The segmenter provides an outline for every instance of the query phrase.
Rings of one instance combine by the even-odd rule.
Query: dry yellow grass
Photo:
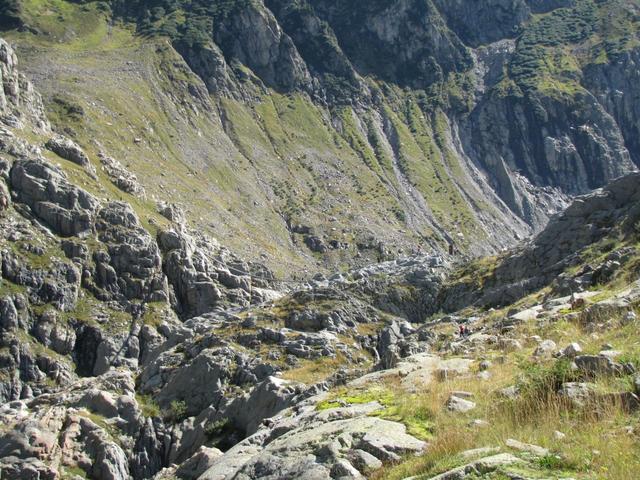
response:
[[[344,366],[347,362],[343,354],[339,353],[333,358],[323,357],[312,360],[301,360],[300,366],[285,371],[282,375],[282,379],[304,383],[310,385],[324,381],[326,379],[340,368]]]
[[[516,400],[506,400],[498,395],[499,389],[515,383],[516,378],[522,375],[522,369],[515,365],[514,358],[509,358],[506,364],[493,366],[491,381],[464,378],[431,384],[416,395],[410,395],[396,390],[396,395],[405,399],[396,399],[396,417],[410,424],[427,410],[432,434],[427,453],[420,457],[411,457],[396,465],[389,465],[372,475],[373,480],[399,480],[407,477],[424,474],[426,478],[463,464],[458,454],[466,450],[483,447],[500,447],[506,452],[505,441],[510,438],[548,448],[554,455],[532,463],[531,467],[555,478],[563,478],[563,473],[574,478],[588,479],[631,479],[640,468],[639,416],[627,413],[615,401],[605,400],[594,402],[583,409],[574,409],[557,395],[551,385],[541,384]],[[451,392],[456,390],[464,390],[473,393],[477,408],[466,414],[447,412],[444,406]],[[469,425],[473,419],[483,419],[489,422],[488,426],[479,427]],[[559,441],[553,436],[557,430],[567,435]],[[553,361],[545,368],[552,369]],[[636,432],[631,434],[629,427]]]

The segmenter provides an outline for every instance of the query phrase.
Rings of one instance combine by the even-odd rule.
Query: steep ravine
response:
[[[112,3],[110,9],[96,3],[20,4],[23,28],[6,32],[21,53],[24,68],[42,92],[56,129],[65,130],[88,151],[105,149],[141,178],[148,178],[148,192],[181,204],[191,225],[209,232],[248,258],[266,262],[279,276],[361,265],[421,248],[443,252],[452,240],[457,250],[474,255],[495,252],[542,228],[550,216],[566,206],[570,196],[583,193],[635,168],[637,118],[634,75],[637,6],[633,1],[519,2],[499,1],[463,7],[427,0],[379,1],[358,9],[349,2],[227,1],[210,7],[169,1],[161,10],[144,1]],[[177,180],[169,187],[162,173]],[[128,105],[139,105],[139,113],[130,112]],[[184,23],[172,24],[184,13]]]

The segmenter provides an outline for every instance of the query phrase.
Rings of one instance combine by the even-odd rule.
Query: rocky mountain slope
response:
[[[356,7],[354,2],[314,0],[134,1],[5,0],[0,5],[0,88],[0,479],[155,480],[543,478],[632,479],[640,466],[640,344],[637,333],[640,301],[640,175],[637,171],[637,2],[617,0],[484,1],[378,0]],[[501,251],[499,257],[466,258]]]
[[[294,283],[278,281],[266,266],[242,259],[202,231],[190,227],[181,209],[159,197],[149,202],[147,189],[125,165],[103,152],[98,169],[91,155],[68,137],[52,130],[41,97],[18,68],[14,51],[2,40],[0,58],[3,87],[0,99],[0,402],[0,479],[202,479],[523,478],[630,478],[637,469],[640,348],[637,333],[640,220],[640,173],[628,175],[576,201],[529,243],[512,252],[455,267],[448,256],[422,253]],[[459,336],[460,325],[471,330]]]
[[[471,254],[492,253],[543,227],[549,216],[565,207],[571,195],[582,194],[638,167],[637,60],[638,2],[618,0],[449,2],[429,0],[375,1],[363,6],[352,2],[219,0],[215,2],[183,1],[88,2],[8,0],[3,29],[20,53],[24,69],[42,93],[55,129],[82,145],[94,167],[105,157],[116,159],[143,181],[148,199],[164,199],[183,206],[188,224],[220,239],[247,258],[268,264],[278,276],[311,276],[318,268],[328,271],[389,259],[418,249],[446,252],[449,244]]]

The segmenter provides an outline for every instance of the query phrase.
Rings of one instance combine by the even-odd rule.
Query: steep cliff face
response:
[[[483,172],[494,190],[516,215],[536,229],[545,223],[548,212],[538,207],[545,202],[552,212],[563,205],[550,206],[543,188],[557,188],[558,193],[573,195],[585,192],[635,168],[633,162],[635,149],[633,86],[637,5],[633,2],[533,1],[444,2],[423,0],[377,1],[355,7],[351,2],[340,2],[272,0],[247,6],[241,2],[225,2],[224,14],[212,15],[212,38],[219,44],[226,59],[249,67],[267,86],[282,91],[305,91],[318,101],[332,105],[346,103],[365,110],[380,111],[397,100],[382,84],[403,86],[426,95],[419,108],[427,115],[440,107],[459,131],[464,152]],[[198,54],[190,51],[189,62],[199,72]]]
[[[635,1],[608,0],[600,3],[589,0],[447,2],[436,0],[377,0],[360,6],[348,1],[289,0],[193,2],[141,0],[126,2],[36,5],[16,2],[22,32],[11,32],[25,59],[25,67],[43,91],[57,129],[69,129],[86,148],[93,138],[116,138],[111,157],[125,157],[138,178],[160,175],[149,163],[169,168],[185,187],[171,193],[177,203],[191,202],[186,219],[200,223],[216,222],[211,231],[251,258],[266,254],[268,264],[283,271],[320,262],[328,267],[377,260],[420,247],[443,251],[452,243],[457,250],[476,254],[498,250],[539,229],[575,195],[584,193],[638,167],[638,109],[636,101],[638,7]],[[94,116],[97,83],[103,84],[115,69],[125,74],[112,79],[108,95],[101,94],[103,116],[98,122],[72,121],[53,85],[63,82],[70,101]],[[112,119],[127,118],[135,144],[125,147]],[[146,118],[134,118],[123,107],[141,95]],[[79,52],[93,76],[82,72],[72,51]],[[249,230],[267,247],[259,249],[245,239]],[[85,80],[73,87],[72,69]],[[162,178],[150,180],[150,194]],[[135,24],[137,37],[125,29]],[[195,190],[198,202],[188,199]]]
[[[585,72],[584,79],[585,87],[593,93],[598,101],[615,121],[619,128],[624,142],[634,163],[640,166],[640,157],[639,152],[640,142],[638,134],[640,133],[637,120],[638,108],[638,102],[632,100],[638,97],[638,81],[640,77],[640,51],[637,47],[627,51],[621,52],[615,56],[615,61],[608,63],[597,63],[588,66]]]
[[[216,43],[220,45],[227,56],[251,69],[264,83],[268,87],[289,91],[301,90],[309,86],[311,78],[306,66],[289,36],[285,34],[273,14],[261,5],[255,5],[250,3],[245,7],[229,15],[214,34]]]
[[[33,86],[17,68],[17,58],[14,51],[3,41],[0,45],[0,86],[0,115],[5,123],[18,127],[24,124],[31,124],[43,131],[50,131],[50,126],[44,112],[44,107],[40,95],[34,90]]]
[[[556,186],[570,195],[585,192],[636,168],[633,161],[634,144],[626,141],[624,131],[628,130],[626,117],[606,98],[616,91],[620,97],[617,102],[627,104],[622,110],[631,108],[634,88],[619,77],[615,80],[609,78],[606,88],[599,72],[603,70],[615,72],[625,60],[634,56],[633,28],[619,17],[625,13],[636,11],[636,5],[613,2],[600,6],[587,2],[578,2],[572,9],[553,10],[528,24],[513,46],[513,52],[503,66],[505,72],[481,100],[468,118],[469,148],[475,150],[475,158],[493,172],[500,171],[503,161],[509,171],[520,171],[536,185]],[[504,175],[494,177],[503,198],[517,198],[508,178]],[[511,199],[508,203],[526,219],[531,209],[518,206],[518,202]],[[619,31],[611,31],[612,17],[622,25]],[[607,33],[605,42],[593,38],[597,32]],[[637,74],[631,68],[627,75],[630,79]]]

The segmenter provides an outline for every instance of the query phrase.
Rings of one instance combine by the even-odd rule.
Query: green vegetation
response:
[[[369,169],[385,181],[383,171],[378,159],[384,159],[384,155],[379,144],[379,140],[373,131],[369,134],[369,138],[365,138],[356,124],[356,118],[352,108],[346,107],[342,109],[340,117],[342,123],[343,135],[345,139],[349,144],[353,151],[357,153]],[[370,145],[370,140],[376,143],[375,152]]]
[[[222,419],[216,421],[207,423],[204,428],[204,432],[208,440],[214,440],[228,431],[233,427],[228,419]]]
[[[500,263],[500,257],[492,256],[487,256],[468,262],[453,272],[449,279],[450,282],[455,283],[466,283],[475,285],[479,290],[490,277],[491,278]]]
[[[183,400],[173,400],[170,404],[168,411],[166,413],[166,418],[174,423],[178,423],[182,421],[187,418],[187,403]]]
[[[343,405],[365,404],[372,402],[377,402],[384,406],[390,406],[394,398],[393,393],[385,387],[376,386],[355,390],[351,390],[344,387],[332,393],[329,399],[323,401],[317,404],[316,408],[320,411],[339,407]]]
[[[78,104],[70,97],[59,94],[53,96],[49,104],[48,117],[51,122],[56,125],[66,125],[66,131],[75,135],[75,131],[83,121],[85,113],[84,108]]]
[[[144,313],[142,319],[143,324],[155,327],[158,327],[162,323],[163,319],[163,315],[170,310],[170,306],[163,302],[154,302],[152,303],[146,303]]]
[[[111,4],[114,12],[136,22],[140,33],[149,36],[164,36],[189,47],[203,47],[211,40],[214,30],[233,11],[248,6],[251,0],[218,0],[214,1],[198,0],[191,1],[187,0],[112,0]]]
[[[110,436],[111,440],[120,445],[121,444],[120,437],[121,433],[118,427],[114,423],[111,419],[105,417],[100,414],[83,408],[79,410],[78,414],[88,419],[92,422],[99,427]]]
[[[490,446],[505,449],[504,442],[511,438],[549,448],[552,453],[539,459],[523,468],[535,478],[545,473],[556,478],[623,479],[638,467],[638,446],[635,438],[625,433],[623,427],[631,422],[637,425],[637,419],[621,410],[615,402],[604,398],[596,405],[590,404],[584,408],[573,408],[550,390],[551,384],[560,379],[569,380],[570,376],[564,377],[565,369],[553,363],[537,367],[534,373],[528,366],[523,371],[512,363],[510,358],[504,365],[493,369],[493,379],[489,382],[468,379],[447,381],[430,385],[415,395],[393,387],[394,397],[391,403],[405,405],[389,418],[405,423],[410,433],[429,440],[429,448],[424,456],[408,458],[398,465],[390,465],[372,475],[374,479],[396,480],[416,475],[427,478],[470,462],[459,453],[475,448]],[[471,392],[479,406],[470,414],[450,414],[443,407],[450,392],[463,389]],[[520,386],[527,392],[514,400],[505,400],[498,395],[499,389],[513,383],[515,379],[520,379]],[[489,419],[489,424],[480,428],[469,424],[475,418]],[[568,435],[564,440],[556,440],[553,433],[558,430]]]
[[[16,284],[5,279],[0,279],[0,291],[2,295],[8,295],[23,294],[27,292],[27,287],[20,285]]]
[[[104,322],[99,324],[101,329],[109,333],[120,333],[129,331],[131,327],[132,318],[130,314],[124,311],[115,309],[110,307],[103,302],[98,301],[93,295],[86,291],[82,290],[79,296],[74,309],[69,312],[61,312],[60,317],[62,320],[71,321],[71,320],[90,325],[98,325],[97,318],[102,317]]]
[[[161,416],[161,411],[160,407],[151,395],[136,394],[136,399],[141,409],[142,413],[145,417],[152,418]]]
[[[44,270],[51,266],[53,262],[68,263],[68,261],[58,247],[51,247],[38,251],[34,251],[32,243],[24,241],[18,241],[16,242],[11,242],[8,244],[13,252],[25,262],[30,268],[38,270]]]
[[[347,363],[343,354],[339,353],[334,358],[326,357],[322,357],[312,360],[302,360],[298,366],[285,371],[282,376],[283,379],[303,383],[309,385],[313,385],[323,381],[334,373],[340,368]]]
[[[547,14],[537,15],[531,23],[527,25],[518,40],[515,56],[509,66],[508,77],[513,80],[522,91],[533,94],[537,92],[551,96],[572,97],[582,91],[580,84],[582,67],[591,63],[606,63],[638,44],[637,36],[639,19],[633,12],[633,3],[619,0],[578,0],[573,7],[556,9]],[[502,88],[508,85],[503,81]]]
[[[89,478],[87,474],[83,469],[78,466],[70,466],[66,465],[61,467],[61,478],[64,480],[74,480],[78,478],[86,479]]]
[[[398,394],[398,386],[392,380],[380,385],[374,384],[352,389],[342,387],[332,393],[329,398],[317,404],[316,408],[321,411],[346,406],[364,404],[375,402],[379,403],[384,408],[371,414],[382,418],[403,423],[407,426],[408,433],[418,438],[427,440],[431,438],[431,434],[433,415],[420,401],[415,395]]]

